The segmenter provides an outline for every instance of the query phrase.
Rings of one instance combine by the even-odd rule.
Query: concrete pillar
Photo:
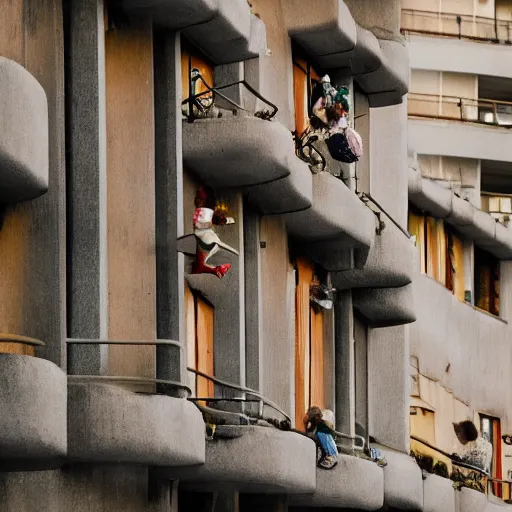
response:
[[[406,453],[409,451],[409,326],[398,326],[389,328],[369,329],[368,334],[368,373],[369,395],[369,426],[370,434],[381,444]]]
[[[181,94],[181,57],[180,34],[156,33],[154,41],[155,97],[155,183],[156,205],[157,311],[157,338],[184,341],[184,256],[177,251],[177,238],[183,235],[183,172]],[[182,354],[183,350],[175,346],[158,346],[157,351],[157,378],[180,381],[186,380],[185,358]]]
[[[67,168],[68,184],[68,336],[72,338],[93,339],[108,339],[107,231],[106,218],[107,213],[106,182],[107,172],[106,149],[104,8],[102,0],[85,0],[80,2],[69,2],[66,13],[66,41],[68,49],[65,63],[67,80],[68,108],[67,126],[68,138]],[[70,374],[105,374],[108,347],[104,345],[74,345],[69,347],[68,370]]]

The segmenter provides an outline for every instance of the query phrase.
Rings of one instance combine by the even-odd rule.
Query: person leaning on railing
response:
[[[468,420],[457,423],[453,423],[454,430],[458,440],[462,445],[460,452],[452,455],[452,459],[480,468],[485,472],[489,472],[491,464],[493,451],[492,445],[489,441],[479,434],[477,429],[472,421]]]

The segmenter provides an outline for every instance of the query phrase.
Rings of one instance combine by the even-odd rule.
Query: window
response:
[[[498,260],[490,254],[475,246],[474,267],[474,273],[475,305],[479,308],[488,312],[499,317],[500,309],[500,265]]]
[[[296,428],[303,429],[303,418],[309,407],[314,405],[325,408],[324,371],[324,312],[312,304],[310,300],[311,285],[316,282],[314,264],[307,260],[299,258],[296,263],[297,272],[296,301],[296,344],[295,367],[295,410]]]
[[[214,307],[201,296],[193,291],[185,283],[185,311],[186,333],[187,359],[187,366],[209,376],[214,377]],[[196,397],[214,397],[214,383],[206,378],[195,374],[191,374],[189,380],[189,385]]]
[[[491,477],[498,479],[502,479],[502,445],[501,424],[499,419],[480,414],[480,429],[482,436],[488,440],[493,445],[493,452],[491,470]],[[502,491],[501,486],[497,483],[493,483],[493,493],[501,498]]]
[[[309,61],[305,58],[299,57],[295,50],[293,60],[293,72],[294,94],[295,120],[295,128],[298,136],[302,135],[309,125],[309,118],[311,114],[311,107],[310,102],[311,94],[314,84],[320,80],[320,76]]]

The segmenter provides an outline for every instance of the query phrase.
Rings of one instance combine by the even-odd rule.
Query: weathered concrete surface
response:
[[[449,479],[434,475],[429,474],[423,482],[423,512],[455,512],[455,491],[453,487],[453,482]]]

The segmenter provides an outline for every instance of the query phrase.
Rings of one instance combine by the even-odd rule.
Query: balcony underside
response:
[[[422,177],[420,171],[413,160],[409,170],[409,200],[418,207],[436,217],[443,219],[476,244],[501,259],[512,259],[512,228],[500,224],[489,214],[480,210],[465,200],[455,195],[453,191],[440,185],[432,180]]]
[[[67,453],[66,416],[67,399],[66,394],[67,381],[64,372],[54,364],[46,360],[24,355],[0,354],[0,471],[11,471],[53,469],[61,466]]]
[[[46,95],[42,87],[34,77],[20,65],[8,59],[0,57],[0,108],[2,119],[0,126],[0,203],[11,203],[33,199],[45,193],[48,189],[49,169],[48,114]]]
[[[313,441],[302,435],[264,427],[243,426],[232,428],[242,436],[232,439],[223,439],[206,442],[206,461],[204,465],[193,468],[181,468],[177,471],[163,471],[162,474],[169,478],[179,478],[181,487],[189,489],[205,491],[223,489],[237,490],[246,493],[262,493],[293,494],[314,492],[316,485],[316,448]]]
[[[329,471],[317,469],[317,481],[315,493],[310,495],[299,495],[290,497],[290,505],[306,507],[318,507],[343,508],[372,511],[380,510],[383,505],[384,487],[384,479],[383,470],[373,462],[348,455],[340,455],[338,465],[333,469]]]
[[[285,219],[290,234],[295,237],[314,260],[323,265],[326,269],[334,271],[346,268],[346,252],[352,249],[364,253],[363,262],[374,240],[376,221],[375,216],[343,182],[329,173],[325,171],[318,174],[313,175],[313,199],[311,208],[303,211],[287,215]]]
[[[414,270],[415,254],[415,245],[390,221],[385,220],[386,226],[380,235],[376,235],[374,242],[369,251],[367,259],[362,268],[355,268],[340,272],[333,273],[332,278],[334,287],[339,290],[352,288],[383,287],[400,287],[411,283]]]
[[[260,53],[266,51],[266,34],[265,25],[262,20],[252,14],[249,6],[246,0],[123,0],[123,4],[126,11],[133,15],[151,16],[156,24],[160,25],[172,31],[179,30],[216,64],[224,64],[242,61],[257,57]]]
[[[193,404],[185,400],[161,395],[139,394],[117,386],[97,383],[83,383],[76,377],[69,384],[68,430],[69,448],[69,459],[73,462],[123,463],[140,464],[152,466],[186,466],[204,463],[205,443],[204,424],[201,413]]]
[[[378,40],[373,33],[357,25],[344,2],[340,0],[330,0],[322,5],[322,9],[318,9],[315,3],[304,0],[297,1],[287,0],[283,3],[288,32],[292,39],[298,41],[305,50],[324,70],[345,70],[352,75],[369,98],[370,107],[382,107],[401,103],[403,95],[407,94],[409,83],[409,68],[408,51],[404,44],[396,41]]]
[[[353,291],[353,301],[354,307],[366,320],[369,326],[373,328],[403,325],[415,322],[416,318],[412,285],[408,285],[398,288],[367,288]]]

